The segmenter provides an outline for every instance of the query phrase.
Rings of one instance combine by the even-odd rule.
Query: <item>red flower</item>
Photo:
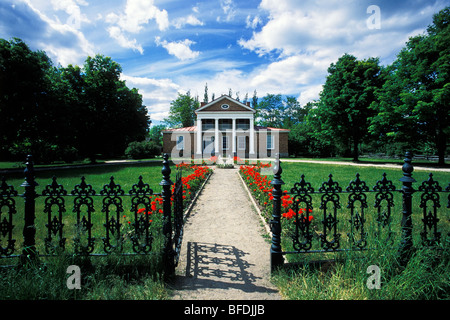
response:
[[[300,210],[299,208],[298,214],[299,216],[303,216],[303,222],[310,222],[315,218],[311,215],[305,216],[302,215],[305,213],[306,209],[301,208]],[[293,218],[296,217],[296,214],[294,210],[293,209],[289,209],[288,212],[282,214],[282,217],[287,218],[285,219],[289,220]],[[307,212],[312,213],[312,210],[310,209],[307,210],[309,211]]]

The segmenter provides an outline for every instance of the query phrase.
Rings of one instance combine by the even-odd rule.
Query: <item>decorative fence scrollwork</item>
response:
[[[173,274],[181,247],[184,219],[182,171],[177,172],[173,196],[171,191],[170,168],[167,154],[165,154],[162,169],[163,179],[161,184],[163,192],[155,193],[149,184],[145,183],[141,175],[127,194],[112,176],[109,182],[97,193],[84,176],[70,193],[53,177],[52,182],[44,187],[40,195],[35,190],[37,184],[34,178],[33,162],[31,156],[27,157],[26,180],[23,185],[27,191],[21,196],[12,186],[8,185],[5,178],[1,179],[0,190],[0,258],[9,257],[20,257],[22,262],[37,256],[56,255],[73,247],[73,254],[85,256],[101,256],[113,253],[130,255],[135,254],[148,254],[154,251],[155,232],[167,241],[161,241],[163,258],[166,262],[165,275]],[[43,212],[46,218],[45,229],[46,236],[43,240],[43,249],[45,254],[39,253],[35,246],[35,235],[37,226],[33,223],[36,217],[35,200],[39,196],[43,200]],[[17,235],[14,230],[18,223],[17,216],[17,197],[23,197],[25,222],[23,227],[24,243],[28,244],[21,255],[14,255]],[[160,223],[154,226],[154,204],[157,197],[163,208],[158,210]],[[93,215],[101,214],[103,231],[99,232],[98,217],[94,225]],[[72,215],[66,211],[68,204],[72,204]],[[95,235],[102,235],[100,243],[94,236],[95,227]],[[171,223],[173,205],[174,228]],[[97,207],[101,207],[101,211],[95,212]],[[125,213],[130,212],[131,216]]]
[[[394,240],[394,233],[392,227],[394,200],[396,194],[400,195],[403,201],[401,221],[401,239],[398,249],[401,262],[407,262],[410,250],[413,246],[412,227],[412,198],[414,193],[420,193],[420,202],[419,206],[422,210],[422,222],[423,228],[420,234],[421,244],[426,247],[435,247],[442,244],[442,236],[438,226],[438,209],[441,208],[440,193],[450,193],[450,184],[444,190],[430,173],[428,180],[423,182],[416,191],[411,187],[415,181],[412,177],[413,167],[411,163],[412,155],[407,151],[403,167],[402,188],[398,190],[384,173],[371,190],[366,183],[358,173],[344,190],[330,173],[327,181],[322,183],[316,192],[303,173],[300,179],[289,192],[285,191],[283,197],[292,199],[292,212],[282,214],[287,217],[284,230],[282,227],[283,223],[278,223],[281,212],[281,202],[277,199],[276,190],[280,190],[283,183],[281,175],[282,171],[278,155],[275,161],[273,185],[273,207],[271,261],[272,270],[284,264],[284,255],[288,254],[311,253],[322,253],[353,250],[363,250],[375,248],[381,243],[385,243],[392,247]],[[319,204],[320,214],[312,210],[315,205]],[[342,208],[341,203],[344,199],[348,200],[346,208]],[[287,249],[282,249],[282,240]],[[450,195],[447,208],[450,208]],[[368,200],[369,194],[372,202]],[[367,211],[372,207],[373,211]]]
[[[6,245],[5,247],[1,241],[0,244],[0,256],[7,256],[11,255],[14,251],[14,246],[16,241],[13,237],[13,231],[14,227],[13,222],[13,215],[17,214],[14,197],[18,195],[17,191],[11,186],[7,184],[5,178],[3,178],[0,188],[0,232],[2,240],[6,240]],[[7,210],[6,214],[4,214],[3,208],[6,208]]]
[[[440,197],[438,192],[442,192],[442,189],[438,182],[433,180],[433,174],[430,172],[428,180],[423,182],[421,186],[419,187],[419,191],[423,191],[420,200],[420,206],[423,210],[423,230],[421,233],[422,243],[426,246],[430,246],[440,242],[441,234],[437,229],[437,224],[439,220],[437,216],[437,209],[441,207],[440,202]],[[427,235],[431,232],[431,236]]]
[[[359,249],[364,249],[367,245],[367,233],[364,227],[366,220],[365,215],[365,211],[368,207],[366,194],[369,190],[365,182],[360,180],[360,176],[358,172],[354,181],[350,182],[350,185],[346,189],[347,192],[351,192],[348,198],[348,203],[347,208],[350,208],[350,213],[351,217],[349,221],[351,226],[351,232],[347,234],[351,241],[353,246]],[[359,203],[359,213],[358,210],[357,203]]]
[[[121,231],[122,224],[120,223],[122,214],[123,214],[124,210],[122,197],[125,193],[121,186],[114,182],[114,177],[110,177],[110,184],[105,184],[103,188],[100,192],[100,195],[104,196],[102,203],[102,208],[101,212],[105,214],[105,236],[103,238],[104,252],[111,253],[114,251],[122,252],[123,246],[123,241]],[[111,243],[115,240],[115,244]]]
[[[96,193],[92,186],[86,183],[84,175],[81,179],[81,183],[75,186],[74,190],[70,193],[75,196],[73,210],[76,215],[76,235],[74,239],[75,247],[75,254],[88,255],[94,251],[94,247],[95,239],[92,235],[92,213],[95,212],[93,197]],[[86,211],[84,214],[84,207]]]
[[[134,232],[131,234],[131,238],[133,245],[133,250],[137,253],[149,253],[152,249],[153,236],[151,232],[150,227],[152,222],[149,214],[151,207],[151,201],[150,196],[154,195],[153,191],[148,184],[144,183],[142,176],[139,176],[137,185],[135,183],[129,193],[132,196],[131,201],[132,204],[131,209],[134,215],[134,221],[132,224],[134,228]],[[139,214],[139,209],[145,209],[141,211],[145,214]]]
[[[374,206],[377,210],[377,215],[376,219],[378,227],[376,234],[377,238],[388,243],[392,243],[392,238],[393,232],[391,231],[392,209],[394,206],[394,197],[393,193],[396,189],[392,182],[393,181],[388,180],[386,173],[383,173],[382,179],[377,182],[373,189],[375,193],[375,201]],[[383,230],[387,230],[386,235],[383,239],[382,236]]]
[[[330,174],[328,181],[323,183],[319,190],[320,193],[324,193],[321,197],[321,202],[320,207],[323,211],[323,218],[322,222],[323,226],[323,231],[320,235],[321,245],[324,250],[334,250],[338,249],[340,245],[339,241],[341,234],[337,232],[337,226],[339,221],[337,218],[337,210],[341,208],[340,202],[340,198],[339,194],[342,190],[338,183],[332,180],[332,174]],[[328,212],[328,206],[329,202],[332,206],[332,212]],[[328,237],[331,235],[331,238]]]
[[[305,176],[301,175],[301,181],[294,184],[294,187],[290,191],[293,196],[293,200],[295,216],[294,225],[295,223],[295,231],[292,237],[294,249],[298,251],[304,250],[306,251],[311,249],[312,245],[313,233],[311,229],[311,224],[310,213],[313,211],[312,198],[310,194],[314,192],[314,188],[312,188],[310,183],[305,181]]]
[[[65,248],[66,238],[63,237],[63,229],[64,225],[63,220],[63,215],[66,211],[65,206],[65,197],[67,193],[63,186],[57,183],[57,178],[54,176],[51,184],[46,186],[42,193],[42,195],[46,197],[44,201],[44,213],[47,213],[48,219],[48,223],[46,224],[47,230],[47,236],[45,239],[45,249],[47,253],[51,254],[55,253],[59,249],[64,250]],[[53,208],[57,206],[57,214],[53,215]],[[57,238],[57,244],[53,241],[56,236]]]

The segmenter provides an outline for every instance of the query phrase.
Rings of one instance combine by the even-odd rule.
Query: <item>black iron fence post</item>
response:
[[[270,251],[271,261],[271,272],[275,271],[278,267],[282,266],[284,262],[281,245],[281,220],[280,222],[281,214],[281,202],[282,192],[281,187],[284,183],[281,177],[282,169],[280,163],[279,155],[277,152],[275,162],[273,170],[274,174],[274,177],[271,183],[273,186],[272,194],[273,198],[273,208],[272,219],[270,223],[272,235],[272,242]]]
[[[25,176],[25,180],[20,186],[25,187],[24,198],[24,204],[25,204],[23,236],[24,239],[23,248],[21,259],[21,264],[25,264],[27,261],[34,260],[36,257],[35,238],[36,230],[34,222],[36,217],[35,212],[35,200],[37,196],[35,188],[38,184],[35,180],[34,171],[34,167],[32,155],[28,155],[26,159],[26,167],[24,171]]]
[[[163,266],[166,278],[171,276],[175,273],[174,253],[172,239],[172,233],[171,210],[171,195],[172,197],[171,187],[173,183],[170,179],[171,170],[169,165],[168,156],[167,152],[163,156],[163,164],[162,171],[163,178],[160,184],[162,186],[163,212],[164,219],[163,226],[163,233],[165,238],[165,242],[163,252]]]
[[[414,169],[411,163],[412,161],[412,155],[410,152],[406,152],[404,163],[402,168],[403,172],[403,177],[399,180],[403,183],[402,189],[403,207],[401,225],[402,230],[401,236],[401,240],[399,250],[400,261],[402,265],[406,265],[410,257],[413,248],[412,231],[413,226],[412,221],[412,195],[415,191],[411,184],[417,181],[412,177],[412,173]]]

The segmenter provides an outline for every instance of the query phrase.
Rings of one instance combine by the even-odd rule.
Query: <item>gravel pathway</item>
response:
[[[176,279],[174,284],[173,299],[232,300],[268,300],[281,299],[277,289],[270,281],[270,242],[263,237],[265,231],[261,221],[250,200],[238,175],[238,169],[216,169],[197,200],[185,225],[182,248]]]

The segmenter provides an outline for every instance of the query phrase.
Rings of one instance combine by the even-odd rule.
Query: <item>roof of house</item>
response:
[[[240,112],[245,111],[249,111],[254,113],[257,111],[256,110],[250,107],[250,106],[230,97],[231,96],[226,95],[222,95],[222,96],[208,103],[200,105],[202,106],[194,111],[196,112],[194,113],[206,111],[205,109],[207,109],[216,104],[224,100],[228,100],[233,104],[245,110],[239,110]],[[234,111],[229,111],[232,112]]]
[[[197,131],[197,126],[190,126],[188,127],[178,128],[168,129],[164,130],[163,133],[166,132],[193,132]],[[273,131],[287,132],[291,131],[288,129],[276,128],[272,127],[254,126],[255,130],[255,131],[259,131],[268,130]]]
[[[188,126],[190,127],[176,128],[169,128],[162,131],[163,133],[166,132],[192,132],[196,131],[197,127],[198,126]]]

